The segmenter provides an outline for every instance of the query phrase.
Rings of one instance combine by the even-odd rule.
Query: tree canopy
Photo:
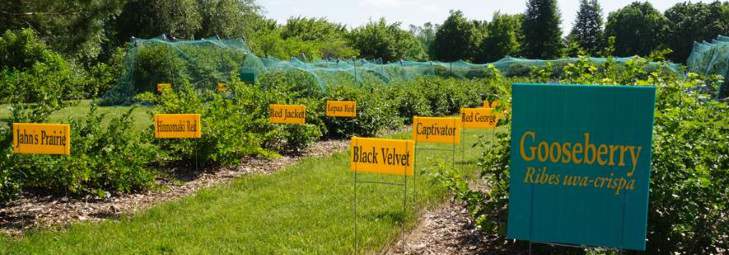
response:
[[[602,8],[596,0],[580,0],[580,8],[573,28],[569,36],[576,41],[578,45],[592,55],[596,55],[600,53],[604,44]]]
[[[652,52],[665,46],[665,40],[669,27],[669,21],[648,2],[635,2],[627,6],[609,14],[605,32],[607,36],[612,36],[616,37],[615,52],[618,56],[629,56],[636,55],[647,56]]]
[[[556,4],[556,0],[529,0],[527,4],[527,9],[523,21],[522,27],[524,35],[524,40],[522,43],[522,53],[525,57],[547,59],[555,58],[561,56],[562,44],[562,32],[560,26],[561,19],[559,11]]]
[[[474,23],[467,20],[461,11],[451,11],[449,16],[437,30],[432,46],[434,55],[433,58],[442,61],[448,61],[467,60],[471,58],[473,49],[475,51],[478,41],[478,33],[477,28]]]
[[[487,35],[480,44],[479,49],[479,57],[475,60],[478,62],[492,62],[502,58],[508,55],[514,56],[519,54],[520,48],[520,43],[523,39],[523,36],[521,26],[523,15],[519,14],[515,15],[502,14],[498,12],[493,15],[493,19],[487,26]]]
[[[669,33],[666,41],[669,48],[673,51],[670,55],[671,60],[675,62],[685,62],[689,55],[694,41],[701,41],[710,40],[721,34],[725,35],[729,34],[729,3],[717,1],[709,4],[700,2],[696,3],[686,2],[677,4],[665,11],[665,15],[669,22]]]
[[[349,40],[352,46],[359,51],[360,57],[371,59],[381,59],[386,62],[389,62],[404,59],[419,59],[421,60],[426,58],[424,49],[418,40],[410,33],[400,28],[400,23],[394,23],[388,24],[383,17],[377,21],[371,21],[365,25],[352,30],[349,36]]]

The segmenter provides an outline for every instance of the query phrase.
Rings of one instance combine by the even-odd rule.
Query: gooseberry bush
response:
[[[552,71],[535,69],[532,75],[543,82],[555,82],[567,84],[621,84],[638,86],[655,85],[657,89],[653,141],[651,171],[647,254],[716,254],[729,249],[729,218],[727,214],[729,210],[729,107],[726,103],[714,100],[722,77],[703,77],[690,73],[684,77],[662,67],[647,70],[645,60],[632,61],[622,68],[615,68],[610,61],[602,65],[597,65],[583,59],[565,67],[560,76],[546,75]],[[460,196],[470,204],[481,204],[469,207],[480,228],[487,233],[504,237],[506,230],[509,192],[510,136],[508,119],[504,124],[506,128],[497,133],[495,142],[481,141],[484,152],[479,162],[482,178],[489,188],[482,196]],[[470,194],[461,190],[460,194]]]

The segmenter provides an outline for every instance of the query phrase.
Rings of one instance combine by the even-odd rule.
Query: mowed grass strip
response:
[[[81,100],[77,101],[71,101],[72,105],[50,114],[48,122],[55,123],[69,123],[69,121],[73,119],[77,120],[84,119],[86,115],[90,112],[92,101],[90,100]],[[142,131],[149,127],[153,124],[152,117],[149,113],[149,108],[144,106],[137,106],[132,113],[132,117],[134,120],[134,128],[138,131]],[[132,106],[99,106],[97,110],[98,114],[106,114],[104,121],[105,124],[113,118],[118,117],[124,114],[132,108]],[[12,123],[8,123],[11,115],[10,106],[6,104],[4,105],[0,105],[0,125],[5,125],[9,126]]]
[[[241,177],[228,184],[202,190],[191,196],[157,206],[139,214],[99,223],[85,223],[75,224],[62,231],[43,230],[28,233],[20,238],[0,237],[0,253],[9,254],[165,254],[353,254],[353,175],[349,172],[348,152],[340,152],[331,156],[320,158],[309,158],[271,175],[254,175]],[[408,211],[403,215],[403,187],[372,184],[358,184],[357,198],[359,254],[382,250],[400,235],[402,220],[411,228],[415,223],[417,214],[413,207],[422,208],[439,204],[447,198],[447,190],[432,181],[431,173],[437,170],[436,163],[453,157],[450,152],[419,150],[417,154],[417,206],[412,201],[412,178],[408,179]],[[476,166],[473,162],[481,152],[466,145],[465,160],[470,163],[456,165],[468,174],[474,174]],[[402,182],[404,177],[361,174],[359,180]],[[486,131],[467,131],[468,144],[476,141],[476,137]],[[395,135],[398,138],[410,137],[409,132]],[[438,145],[437,148],[450,149],[451,145]]]

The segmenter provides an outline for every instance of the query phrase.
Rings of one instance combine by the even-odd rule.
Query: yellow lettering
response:
[[[530,147],[531,151],[531,155],[527,156],[525,152],[525,141],[527,137],[527,136],[531,136],[532,140],[532,142],[535,138],[535,132],[531,131],[526,131],[522,136],[520,140],[520,156],[526,161],[533,161],[535,157],[534,155],[535,153],[535,149],[534,147]]]

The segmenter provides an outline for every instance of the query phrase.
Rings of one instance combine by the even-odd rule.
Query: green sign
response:
[[[509,203],[508,238],[544,243],[596,246],[638,250],[645,250],[651,155],[651,145],[655,98],[655,86],[601,86],[534,84],[513,84],[510,199]]]

